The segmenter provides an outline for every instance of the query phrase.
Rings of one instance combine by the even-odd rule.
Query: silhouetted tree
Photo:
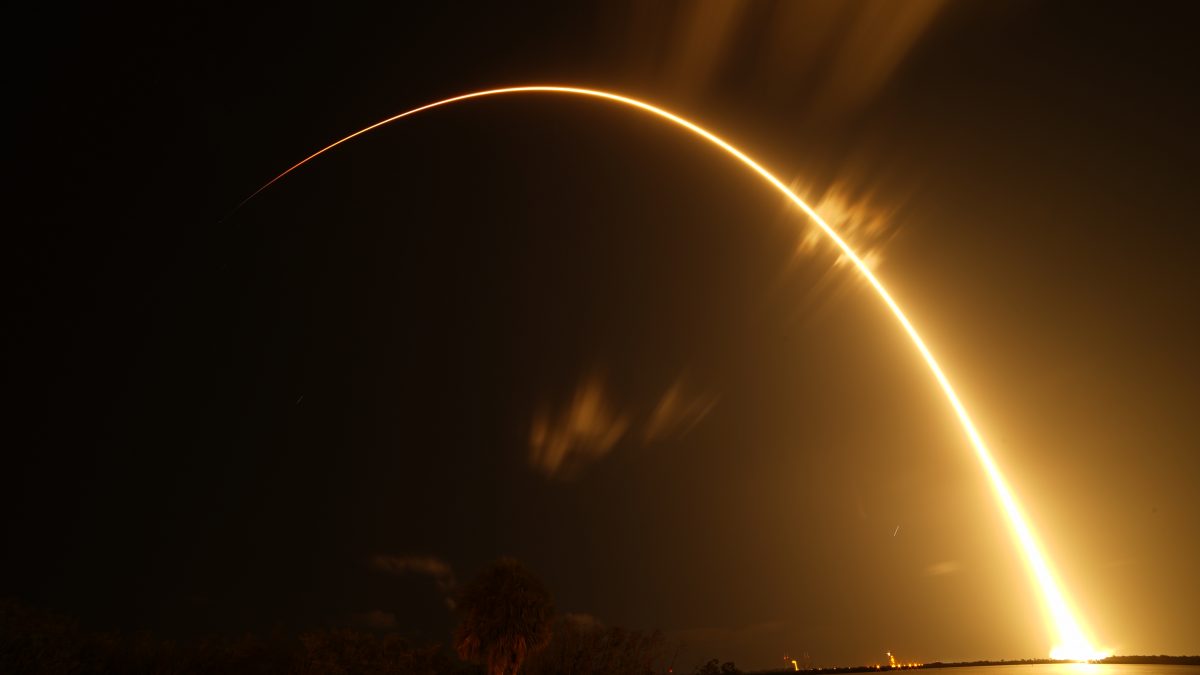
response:
[[[488,675],[516,675],[527,655],[544,647],[550,639],[554,609],[550,594],[536,577],[516,560],[505,558],[491,564],[464,588],[459,596],[457,606],[464,617],[454,633],[454,648],[461,658],[486,665]]]
[[[300,660],[303,666],[297,670],[300,675],[436,675],[452,671],[447,658],[438,645],[415,646],[397,634],[379,635],[345,628],[307,632],[300,636],[303,656]]]
[[[263,637],[250,635],[239,638],[210,638],[181,641],[164,640],[146,632],[131,634],[88,632],[70,619],[0,599],[0,675],[196,675],[476,675],[464,669],[437,645],[412,644],[395,633],[379,635],[346,629],[313,630],[298,637],[277,633]]]
[[[663,644],[663,636],[659,631],[647,632],[604,626],[589,615],[565,615],[555,621],[552,639],[545,649],[528,659],[522,675],[652,675]]]
[[[722,663],[717,659],[712,659],[701,666],[697,666],[695,670],[695,675],[743,675],[733,662],[728,662]]]

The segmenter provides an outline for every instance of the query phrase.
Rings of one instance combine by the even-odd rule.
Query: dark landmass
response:
[[[1113,656],[1096,662],[1098,663],[1113,664],[1151,664],[1174,665],[1200,665],[1200,655],[1184,656],[1154,655],[1130,655],[1128,656]]]
[[[98,631],[85,627],[72,618],[0,598],[0,675],[489,675],[486,665],[462,660],[448,644],[413,640],[384,627],[360,625],[323,626],[297,633],[279,631],[264,635],[223,635],[174,639],[148,632]],[[662,634],[580,622],[561,616],[552,623],[550,644],[528,656],[519,670],[519,675],[659,675],[653,665],[661,660]],[[716,675],[743,675],[737,671],[723,671]]]
[[[256,674],[345,675],[487,675],[487,668],[460,660],[445,644],[412,641],[395,633],[366,626],[335,626],[318,628],[297,634],[244,635],[172,640],[146,632],[104,632],[85,629],[74,619],[0,598],[0,673],[79,675],[117,673],[156,675]],[[582,624],[563,617],[555,621],[548,647],[529,657],[519,675],[557,675],[566,671],[578,675],[661,675],[662,634]],[[801,673],[847,673],[1008,665],[1068,663],[1046,658],[1015,660],[927,663],[911,666],[864,665],[805,669]],[[1200,665],[1200,656],[1122,655],[1096,661],[1107,664]],[[692,675],[746,675],[733,664],[715,659],[696,667]],[[795,675],[790,668],[754,672],[748,675]]]

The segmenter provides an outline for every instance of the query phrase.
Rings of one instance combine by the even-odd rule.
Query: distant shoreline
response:
[[[886,665],[877,666],[871,665],[849,666],[806,669],[802,669],[797,672],[814,674],[873,672],[908,670],[1015,665],[1065,664],[1074,662],[1047,658],[1035,659],[958,662],[934,662],[911,666],[901,666],[893,667]],[[1091,662],[1096,664],[1117,665],[1121,664],[1162,665],[1200,665],[1200,655],[1186,656],[1152,655],[1124,655],[1111,657]],[[756,675],[786,675],[797,671],[785,669],[775,669],[764,671],[757,671]]]

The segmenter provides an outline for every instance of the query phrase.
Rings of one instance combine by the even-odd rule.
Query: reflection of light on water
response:
[[[1163,670],[1152,665],[1128,664],[1107,664],[1062,662],[1058,663],[1018,664],[1008,663],[995,665],[958,667],[944,670],[947,675],[962,675],[1161,675],[1165,672],[1180,675],[1200,675],[1200,669],[1186,666],[1170,666],[1179,670]]]
[[[778,178],[746,154],[718,136],[690,121],[653,105],[615,93],[566,86],[523,86],[478,91],[433,102],[387,118],[347,136],[315,152],[278,175],[246,198],[238,208],[292,172],[333,148],[387,124],[428,110],[468,100],[500,95],[533,93],[581,96],[605,100],[642,111],[675,124],[716,146],[757,174],[808,216],[828,237],[874,289],[904,330],[934,376],[955,413],[990,481],[1024,557],[1041,593],[1044,608],[1058,634],[1058,642],[1051,651],[1051,658],[1082,661],[1102,658],[1108,654],[1094,647],[1085,635],[1058,585],[1030,527],[1025,521],[1017,502],[984,442],[946,376],[906,315],[860,255],[808,204]],[[464,184],[463,190],[466,194],[470,187]]]

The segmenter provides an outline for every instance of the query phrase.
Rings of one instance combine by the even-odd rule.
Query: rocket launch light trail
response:
[[[1057,634],[1057,643],[1050,652],[1051,658],[1081,661],[1103,658],[1109,654],[1093,646],[1083,632],[1058,584],[1030,526],[1026,522],[1016,499],[948,379],[909,319],[876,276],[849,244],[812,208],[778,178],[746,154],[718,136],[690,121],[651,104],[611,92],[564,86],[519,86],[478,91],[433,102],[387,118],[351,134],[313,153],[266,183],[238,205],[235,212],[256,196],[294,171],[332,149],[380,127],[434,108],[483,97],[514,94],[551,94],[581,96],[604,100],[643,111],[687,130],[727,153],[757,174],[799,208],[821,229],[873,288],[905,331],[943,391],[990,482],[1041,596],[1043,607]]]

